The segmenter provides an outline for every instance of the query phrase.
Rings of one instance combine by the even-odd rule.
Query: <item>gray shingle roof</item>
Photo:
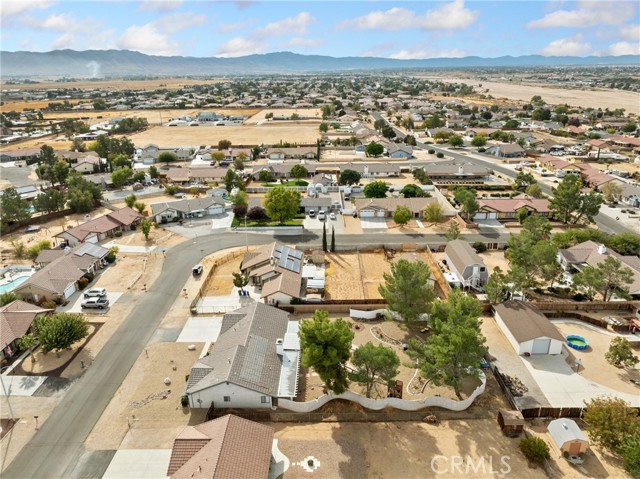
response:
[[[465,267],[475,264],[479,264],[484,265],[483,260],[469,244],[467,241],[461,240],[454,240],[448,242],[445,249],[445,253],[454,264],[455,268],[461,273],[464,271]]]
[[[510,301],[504,303],[495,305],[494,309],[503,321],[515,339],[520,343],[541,337],[546,337],[558,340],[564,342],[564,338],[557,329],[542,313],[536,306],[520,301]]]

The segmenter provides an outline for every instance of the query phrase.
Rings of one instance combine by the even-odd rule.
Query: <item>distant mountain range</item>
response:
[[[287,52],[281,52],[230,58],[204,58],[173,56],[154,56],[127,50],[89,50],[85,51],[58,50],[47,52],[0,52],[0,70],[3,77],[70,77],[77,78],[139,76],[238,75],[317,72],[393,70],[428,68],[511,67],[623,65],[640,65],[640,55],[593,57],[576,57],[572,56],[552,57],[533,55],[515,57],[505,56],[494,58],[471,57],[455,58],[436,58],[416,60],[405,60],[370,57],[337,57],[313,55],[304,55]]]

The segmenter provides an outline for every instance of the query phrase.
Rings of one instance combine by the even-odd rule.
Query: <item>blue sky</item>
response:
[[[568,55],[578,56],[640,54],[640,1],[518,1],[416,1],[394,2],[372,1],[215,1],[195,0],[133,1],[1,0],[1,49],[5,51],[45,51],[67,48],[78,50],[99,49],[128,49],[155,55],[211,56],[230,57],[278,51],[337,56],[375,56],[407,59],[417,58],[543,54],[547,56]]]

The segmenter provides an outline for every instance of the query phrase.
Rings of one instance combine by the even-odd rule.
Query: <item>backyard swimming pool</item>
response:
[[[25,275],[19,276],[14,278],[8,282],[0,285],[0,294],[12,291],[14,289],[25,281],[30,277],[30,273]]]

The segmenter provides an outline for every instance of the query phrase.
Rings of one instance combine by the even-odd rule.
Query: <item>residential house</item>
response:
[[[370,218],[374,217],[381,218],[387,218],[392,217],[395,210],[398,206],[405,206],[409,208],[414,218],[423,218],[423,214],[426,207],[432,203],[438,203],[442,206],[445,216],[452,217],[456,215],[456,212],[450,204],[445,204],[436,197],[421,197],[419,198],[383,198],[379,199],[357,198],[355,201],[355,208],[358,214],[362,218]]]
[[[482,184],[488,177],[492,175],[493,171],[488,168],[474,165],[469,163],[465,164],[459,164],[460,163],[436,163],[420,165],[427,175],[435,184],[440,185],[462,183]]]
[[[640,207],[640,187],[634,185],[626,184],[621,188],[620,198],[620,202],[628,206],[635,207]]]
[[[77,244],[86,242],[95,243],[104,240],[108,237],[113,237],[117,231],[125,231],[139,224],[145,217],[129,207],[125,207],[100,217],[93,219],[75,227],[71,227],[64,231],[54,236],[70,246],[76,246]]]
[[[386,145],[385,149],[387,154],[389,158],[400,159],[409,159],[413,157],[413,149],[410,145],[398,144],[393,142]]]
[[[587,241],[565,249],[561,249],[558,254],[558,261],[564,270],[570,273],[579,272],[587,266],[596,267],[608,257],[613,257],[620,261],[623,268],[629,268],[632,272],[632,282],[629,286],[629,292],[634,299],[640,298],[640,257],[632,255],[621,255],[616,252],[611,250],[604,245],[591,241]]]
[[[474,217],[474,221],[488,219],[507,220],[516,219],[518,210],[523,209],[528,211],[529,215],[533,214],[537,214],[541,216],[549,216],[551,212],[548,199],[535,199],[525,194],[521,194],[512,198],[478,199],[479,209]]]
[[[459,283],[464,287],[470,287],[478,289],[487,282],[489,275],[487,268],[483,260],[466,240],[455,240],[447,242],[445,249],[445,256],[446,264],[451,271],[457,278]]]
[[[225,200],[221,197],[215,196],[207,196],[202,198],[187,199],[156,203],[151,204],[152,215],[157,223],[167,223],[179,219],[202,218],[208,216],[224,214],[226,206]]]
[[[302,159],[317,159],[317,147],[298,147],[296,148],[269,148],[267,151],[267,157],[271,160]]]
[[[37,186],[32,184],[33,185],[18,186],[14,187],[15,191],[19,195],[21,199],[29,201],[35,200],[39,195],[43,193]]]
[[[525,151],[519,144],[515,143],[503,143],[495,145],[489,146],[486,150],[487,154],[502,158],[519,158],[525,156]]]
[[[300,357],[300,345],[298,335],[298,321],[289,321],[289,314],[281,310],[260,302],[256,302],[224,315],[220,332],[212,353],[198,360],[192,368],[186,386],[186,393],[191,408],[244,408],[271,408],[277,406],[278,398],[294,399],[297,394]]]
[[[11,357],[19,350],[18,343],[20,339],[28,333],[34,320],[38,317],[46,315],[53,311],[52,309],[46,309],[21,300],[16,300],[0,308],[0,348],[0,360]]]
[[[245,255],[241,267],[241,271],[249,276],[251,284],[261,287],[261,297],[267,304],[290,304],[292,299],[303,297],[302,264],[303,253],[278,242],[274,242],[263,246]]]
[[[554,355],[561,354],[565,338],[549,320],[535,305],[521,301],[509,301],[494,306],[495,319],[507,339],[517,353],[526,356],[537,354]]]
[[[111,174],[107,173],[98,173],[94,174],[89,174],[84,176],[84,179],[93,183],[99,186],[100,188],[105,189],[113,187],[113,184]]]
[[[160,174],[160,176],[165,178],[168,183],[185,185],[193,183],[199,183],[203,184],[215,182],[223,182],[228,168],[212,167],[197,167],[181,168],[171,168],[165,172]]]
[[[550,421],[547,428],[552,438],[554,443],[559,450],[561,454],[567,454],[570,456],[578,456],[585,453],[589,450],[590,443],[587,437],[574,420],[567,418],[561,418]]]
[[[97,172],[99,169],[100,161],[101,161],[99,157],[91,155],[86,156],[78,159],[77,163],[73,164],[71,168],[75,171],[79,172],[83,174],[91,174]]]
[[[272,460],[272,451],[274,431],[271,427],[232,415],[227,415],[198,425],[185,427],[174,442],[167,472],[170,479],[230,479],[234,478],[251,479],[264,479],[269,477],[269,470]]]
[[[331,197],[327,196],[309,196],[307,197],[302,197],[300,204],[300,211],[304,213],[308,213],[312,210],[316,212],[316,213],[320,210],[329,211],[332,206],[332,201]]]
[[[32,149],[27,149],[9,150],[0,152],[0,162],[24,161],[32,159],[35,160],[40,156],[41,150],[38,148],[30,148]]]
[[[13,290],[25,299],[37,303],[44,300],[65,301],[73,295],[78,289],[77,281],[87,274],[94,274],[106,264],[105,258],[109,254],[109,250],[93,244],[85,244],[73,249],[68,248],[49,253],[41,252],[37,260],[45,266],[31,276]]]

